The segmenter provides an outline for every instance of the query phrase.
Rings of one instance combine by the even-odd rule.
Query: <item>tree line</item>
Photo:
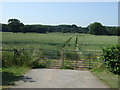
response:
[[[2,32],[11,32],[16,33],[20,32],[25,33],[31,32],[36,33],[46,33],[55,32],[70,33],[83,33],[97,35],[115,35],[120,36],[120,27],[113,27],[103,26],[101,23],[97,22],[92,23],[86,27],[81,27],[74,24],[70,25],[43,25],[39,24],[35,25],[24,25],[24,24],[19,21],[21,20],[15,19],[9,19],[8,22],[8,24],[2,24]]]

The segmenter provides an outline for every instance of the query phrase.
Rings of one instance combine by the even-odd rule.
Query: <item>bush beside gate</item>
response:
[[[103,48],[103,52],[102,56],[104,60],[105,64],[105,65],[109,70],[110,71],[117,74],[120,74],[120,45],[113,45],[115,46],[110,46],[106,48]]]

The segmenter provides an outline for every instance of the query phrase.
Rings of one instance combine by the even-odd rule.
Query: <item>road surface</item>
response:
[[[108,88],[108,86],[107,86],[101,81],[96,78],[90,71],[86,71],[72,70],[67,70],[51,69],[32,69],[23,76],[22,76],[20,81],[16,82],[15,86],[11,88]]]

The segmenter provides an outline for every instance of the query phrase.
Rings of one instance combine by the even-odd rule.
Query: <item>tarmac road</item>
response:
[[[102,81],[99,80],[89,71],[72,70],[67,70],[51,69],[32,69],[23,76],[22,76],[20,81],[16,82],[15,86],[11,88],[109,88],[109,87],[105,85]]]

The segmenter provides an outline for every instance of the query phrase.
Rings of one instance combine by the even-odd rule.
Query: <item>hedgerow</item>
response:
[[[110,71],[116,74],[120,74],[120,45],[112,45],[114,46],[110,46],[106,48],[103,48],[103,52],[102,56],[105,63],[105,65],[108,69]]]

